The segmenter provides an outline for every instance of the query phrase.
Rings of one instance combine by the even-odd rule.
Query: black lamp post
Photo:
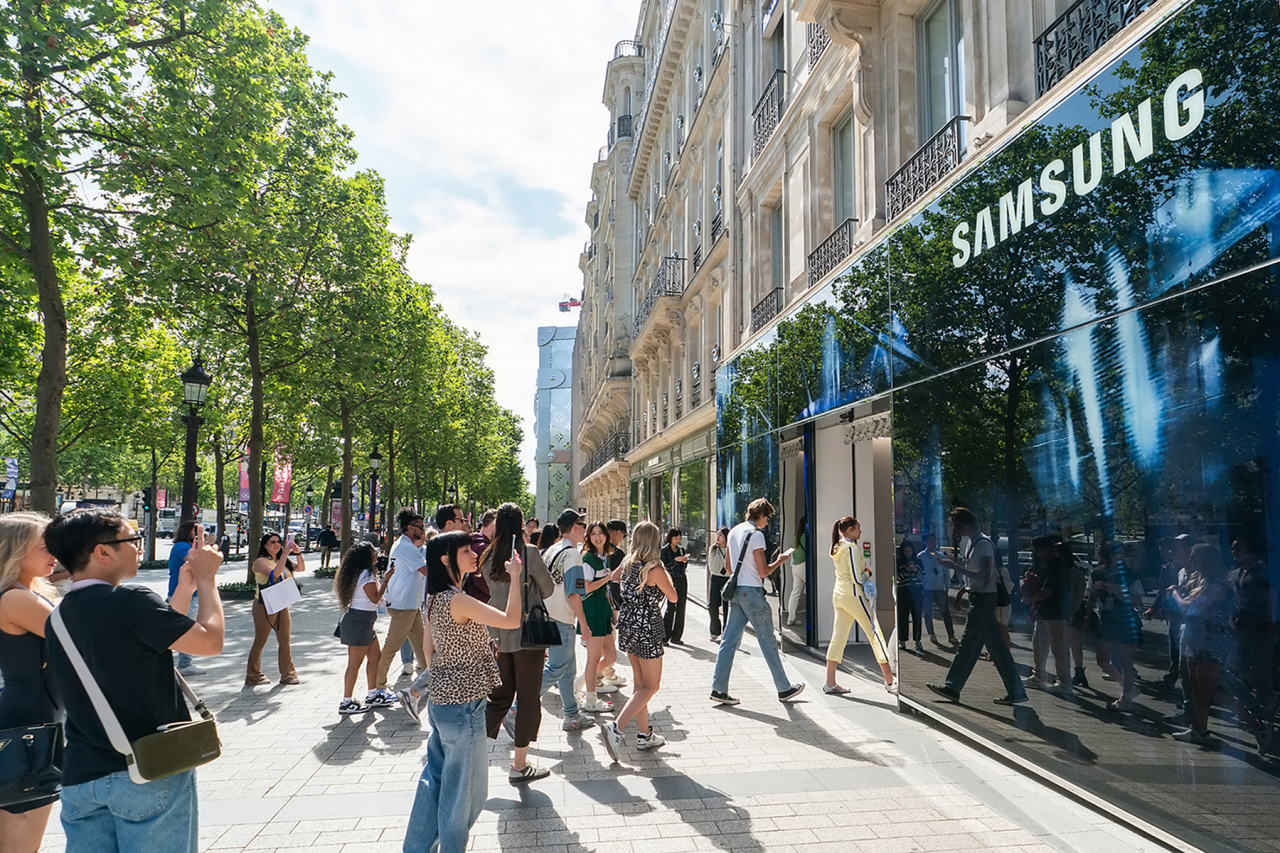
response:
[[[314,491],[313,486],[309,484],[306,488],[305,493],[307,510],[304,514],[305,518],[305,551],[310,552],[311,548],[311,530],[313,526],[315,518],[315,511],[313,502],[314,496]]]
[[[188,407],[188,413],[182,417],[187,427],[181,512],[180,522],[194,518],[197,494],[198,468],[196,461],[198,434],[198,430],[205,420],[198,415],[199,408],[204,404],[213,377],[204,370],[200,357],[196,356],[192,365],[180,377],[183,383],[183,398]]]
[[[369,530],[373,531],[377,530],[377,478],[382,458],[375,446],[368,458],[371,471],[369,509]]]

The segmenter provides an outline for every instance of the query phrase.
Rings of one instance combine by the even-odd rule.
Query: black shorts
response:
[[[348,609],[344,614],[339,624],[339,635],[342,645],[361,647],[370,645],[376,638],[374,627],[377,615],[376,611],[366,610]]]

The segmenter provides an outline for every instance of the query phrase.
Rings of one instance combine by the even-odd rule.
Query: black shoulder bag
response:
[[[522,604],[523,616],[521,624],[521,648],[525,650],[542,650],[562,645],[559,627],[549,616],[541,599],[536,605],[531,604],[530,597],[531,579],[526,559],[522,574],[523,598]],[[563,550],[555,556],[557,560],[564,554]]]
[[[61,788],[61,769],[64,745],[63,723],[48,723],[0,730],[0,808],[58,795]],[[45,642],[41,642],[42,673],[47,663],[45,656]]]
[[[749,532],[744,541],[742,549],[736,562],[734,570],[731,577],[725,583],[721,591],[721,597],[722,601],[731,601],[736,593],[736,582],[751,540],[751,535]]]

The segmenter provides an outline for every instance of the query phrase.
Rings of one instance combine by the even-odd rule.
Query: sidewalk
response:
[[[545,698],[541,738],[530,751],[531,760],[553,769],[550,779],[515,788],[505,780],[511,744],[504,733],[491,749],[489,802],[473,832],[471,849],[478,851],[673,853],[702,850],[886,853],[965,850],[1128,853],[1163,849],[911,717],[899,714],[880,684],[843,675],[852,692],[845,698],[822,695],[822,664],[800,655],[786,658],[787,669],[809,686],[799,702],[780,705],[752,637],[744,638],[730,689],[743,703],[734,709],[711,705],[707,698],[715,648],[690,621],[690,645],[668,651],[663,688],[650,712],[655,729],[668,737],[667,746],[645,754],[625,745],[622,764],[611,766],[596,731],[562,733],[555,690]],[[398,851],[430,734],[398,709],[341,719],[336,712],[346,654],[331,634],[339,615],[326,581],[305,578],[305,598],[293,608],[293,649],[302,685],[243,688],[244,663],[253,634],[248,602],[228,602],[228,640],[222,657],[201,662],[209,671],[192,685],[217,713],[224,755],[199,771],[201,850]],[[56,809],[43,850],[60,851],[65,846]],[[274,641],[264,654],[264,671],[274,678]]]

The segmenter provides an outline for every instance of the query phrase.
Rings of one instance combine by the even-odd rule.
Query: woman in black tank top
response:
[[[64,714],[51,670],[45,663],[48,657],[44,631],[45,620],[54,605],[42,592],[53,592],[46,580],[55,568],[55,560],[45,547],[43,533],[49,519],[36,513],[18,512],[0,516],[0,672],[5,680],[0,695],[0,730],[62,721]],[[56,795],[0,808],[0,838],[5,839],[5,849],[25,853],[35,853],[39,848]]]

